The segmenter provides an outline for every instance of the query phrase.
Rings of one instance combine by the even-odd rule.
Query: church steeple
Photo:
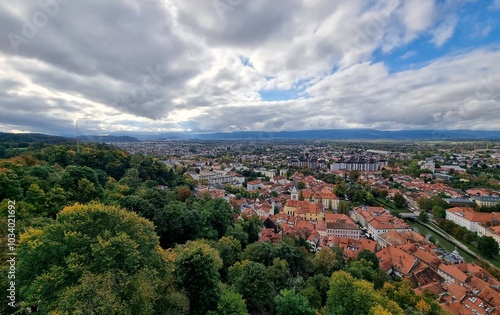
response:
[[[299,194],[297,180],[295,174],[295,172],[292,178],[292,182],[293,184],[291,191],[291,200],[298,200]]]

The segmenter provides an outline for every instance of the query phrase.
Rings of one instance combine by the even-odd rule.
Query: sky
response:
[[[500,0],[229,0],[117,0],[95,1],[60,0],[0,1],[0,132],[37,132],[56,135],[75,135],[77,121],[80,134],[156,134],[164,132],[201,132],[266,131],[365,128],[381,130],[440,129],[500,130]]]

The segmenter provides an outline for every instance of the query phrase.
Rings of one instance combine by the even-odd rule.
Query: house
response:
[[[418,243],[420,244],[427,243],[424,236],[420,234],[413,231],[400,232],[393,230],[388,232],[380,234],[377,240],[378,243],[381,248],[384,248],[388,246],[396,246],[405,244],[410,243]]]
[[[456,224],[461,226],[472,232],[477,232],[479,224],[485,224],[489,222],[492,222],[494,217],[500,218],[500,213],[488,213],[476,212],[474,209],[466,207],[453,207],[455,208],[446,209],[446,219],[450,220]]]
[[[454,265],[447,265],[443,263],[438,266],[437,273],[443,278],[447,284],[463,284],[467,281],[468,277],[467,275]]]
[[[403,232],[407,232],[412,231],[412,227],[403,220],[398,218],[391,215],[385,215],[381,216],[377,216],[373,217],[368,221],[366,225],[367,231],[372,237],[376,242],[380,234],[386,233],[390,231]]]
[[[376,255],[379,260],[379,265],[381,270],[383,270],[389,274],[395,274],[396,276],[403,277],[408,276],[417,265],[419,260],[412,255],[396,247],[389,246],[377,252]]]
[[[264,188],[264,185],[262,181],[257,179],[255,180],[249,181],[247,184],[247,190],[250,191],[251,191]]]
[[[345,238],[360,239],[360,229],[350,217],[346,215],[342,214],[338,214],[327,213],[325,214],[326,230],[326,236],[335,236],[341,238]]]

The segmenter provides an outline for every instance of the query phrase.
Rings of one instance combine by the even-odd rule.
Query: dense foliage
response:
[[[0,198],[1,224],[6,227],[7,200],[15,200],[18,238],[17,309],[19,313],[52,314],[312,314],[413,314],[416,309],[423,314],[442,314],[434,298],[414,295],[407,284],[392,279],[379,269],[377,257],[371,252],[362,252],[356,260],[345,261],[341,248],[327,248],[313,254],[304,240],[285,238],[278,244],[257,242],[262,223],[258,217],[241,216],[224,199],[193,195],[194,182],[184,174],[186,170],[179,166],[169,168],[162,162],[140,154],[131,155],[114,147],[96,144],[80,146],[59,144],[24,150],[22,155],[0,160]],[[8,266],[3,260],[0,290],[6,290],[5,275]],[[14,313],[5,303],[0,306],[0,314]],[[0,250],[5,257],[6,247]]]

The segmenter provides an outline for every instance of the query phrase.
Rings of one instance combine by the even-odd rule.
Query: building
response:
[[[338,214],[326,213],[325,215],[326,229],[326,236],[333,236],[341,238],[345,238],[360,239],[360,229],[350,217],[346,215],[342,214]]]
[[[444,201],[448,204],[453,207],[472,207],[476,205],[476,204],[473,200],[461,198],[443,198]]]
[[[324,213],[322,204],[309,201],[310,200],[295,200],[291,199],[293,200],[289,200],[285,203],[283,211],[288,215],[299,217],[306,220],[314,220],[318,221],[324,219]]]
[[[458,268],[456,266],[452,265],[447,265],[443,263],[439,265],[437,272],[441,277],[445,280],[446,284],[461,284],[465,283],[468,278],[468,276]]]
[[[338,170],[352,171],[356,170],[361,171],[379,171],[382,167],[387,166],[387,161],[385,160],[373,158],[367,158],[362,156],[360,157],[352,157],[346,159],[342,158],[338,160],[330,166],[331,171],[340,171]]]
[[[412,231],[404,232],[391,231],[379,235],[377,242],[382,249],[388,246],[397,246],[406,244],[411,243],[415,243],[420,244],[427,243],[424,236],[416,232]]]
[[[254,171],[258,173],[260,173],[264,176],[271,178],[272,178],[276,175],[277,171],[276,169],[272,169],[268,170],[264,168],[256,168]]]
[[[412,231],[412,227],[403,220],[393,216],[384,208],[380,207],[358,207],[352,213],[351,217],[354,221],[359,223],[368,230],[367,231],[376,242],[378,239],[379,235],[392,231],[401,232],[407,232]]]
[[[492,196],[482,196],[474,198],[474,199],[476,203],[479,207],[492,207],[500,203],[500,197]]]
[[[478,224],[485,224],[489,222],[493,222],[493,218],[496,217],[500,219],[500,213],[486,213],[476,212],[474,209],[466,207],[453,207],[455,208],[446,209],[446,219],[451,221],[458,225],[464,227],[468,230],[472,232],[478,232]]]
[[[478,236],[489,236],[494,238],[495,240],[499,245],[500,247],[500,226],[497,226],[487,227],[479,223],[477,232]]]
[[[314,201],[322,203],[324,209],[326,210],[331,208],[331,210],[336,211],[338,208],[340,200],[329,188],[325,187],[319,192],[314,192],[309,189],[302,190],[302,194],[305,199],[315,200]],[[298,199],[298,192],[297,197]]]
[[[384,271],[389,274],[394,274],[399,277],[404,277],[409,275],[417,265],[419,261],[416,257],[396,247],[389,246],[377,252],[376,255],[379,260],[380,269]]]
[[[251,191],[264,188],[265,187],[262,181],[258,179],[254,179],[256,180],[249,181],[247,184],[247,190],[250,191]]]
[[[200,182],[205,181],[210,185],[222,185],[228,183],[233,183],[240,182],[241,178],[240,177],[236,177],[232,175],[222,171],[218,172],[204,171],[200,171],[199,174],[194,172],[188,174],[195,180],[200,181]]]

